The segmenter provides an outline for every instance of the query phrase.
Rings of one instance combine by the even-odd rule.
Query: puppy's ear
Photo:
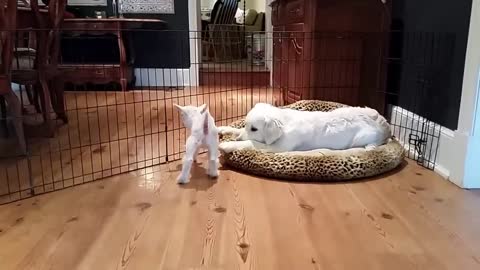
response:
[[[265,117],[265,140],[266,144],[271,144],[278,140],[283,134],[283,125],[280,120],[270,117]]]
[[[204,104],[200,106],[199,105],[199,110],[201,114],[205,113],[207,110],[207,106],[208,105]]]

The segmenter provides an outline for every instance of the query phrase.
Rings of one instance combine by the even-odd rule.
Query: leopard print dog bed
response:
[[[374,176],[390,171],[400,165],[404,159],[405,154],[403,146],[396,139],[392,138],[389,142],[372,150],[368,151],[363,148],[359,148],[344,150],[319,150],[303,152],[268,153],[257,150],[239,150],[228,154],[222,153],[221,161],[223,165],[227,165],[236,169],[252,174],[260,176],[289,180],[306,181],[334,181],[349,180]],[[330,111],[347,105],[333,102],[313,100],[304,100],[283,107],[299,110],[308,111]],[[229,125],[236,128],[240,128],[244,127],[244,120],[239,120]],[[230,134],[220,135],[220,142],[234,140]]]

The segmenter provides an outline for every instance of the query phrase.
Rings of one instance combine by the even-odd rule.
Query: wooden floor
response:
[[[31,196],[31,186],[36,194],[47,192],[118,174],[164,163],[168,160],[179,160],[184,150],[186,132],[173,104],[194,105],[208,104],[211,113],[217,121],[217,125],[225,125],[244,116],[253,105],[258,102],[276,103],[280,99],[278,91],[270,88],[252,88],[244,86],[212,87],[185,87],[178,89],[149,89],[125,92],[104,91],[66,92],[66,107],[69,123],[65,125],[59,122],[54,138],[28,138],[29,157],[11,157],[16,155],[17,144],[13,135],[8,139],[0,138],[0,204],[14,200]],[[32,121],[40,117],[37,113],[35,119],[27,115],[25,122]],[[26,106],[31,112],[34,106]]]
[[[341,184],[291,183],[256,178],[223,169],[217,182],[206,178],[202,158],[189,185],[177,186],[174,180],[180,169],[179,164],[171,164],[166,171],[138,176],[131,173],[44,195],[0,207],[0,261],[2,270],[17,269],[248,269],[380,269],[430,269],[434,270],[451,269],[473,270],[480,268],[480,192],[462,190],[412,162],[394,173],[368,181]]]

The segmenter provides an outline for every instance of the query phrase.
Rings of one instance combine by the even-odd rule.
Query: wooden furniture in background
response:
[[[235,24],[235,15],[238,8],[238,0],[217,0],[215,3],[211,13],[210,21],[202,21],[202,53],[206,60],[209,60],[212,53],[215,61],[228,60],[234,58],[239,58],[241,55],[244,35],[241,31],[240,25]]]
[[[63,20],[67,0],[52,0],[46,9],[39,9],[38,0],[30,0],[31,8],[18,8],[17,23],[17,45],[14,51],[15,58],[14,65],[12,72],[12,82],[22,85],[33,87],[36,96],[40,96],[41,106],[41,110],[45,125],[42,129],[47,136],[53,136],[54,129],[50,117],[52,110],[65,124],[68,120],[64,108],[64,99],[63,94],[64,86],[61,82],[62,76],[58,68],[58,61],[60,50],[60,26]],[[27,44],[22,44],[19,34],[26,34],[30,35],[27,39]],[[37,100],[33,100],[35,106]]]
[[[386,66],[384,59],[390,22],[390,0],[385,4],[380,0],[365,0],[361,1],[347,0],[277,0],[271,3],[274,44],[273,58],[273,75],[274,85],[282,89],[285,103],[291,103],[301,99],[319,99],[335,101],[353,105],[365,105],[370,106],[380,111],[384,111],[384,91]]]
[[[11,72],[13,56],[14,40],[14,36],[17,23],[17,0],[0,0],[0,96],[2,104],[2,114],[6,114],[5,106],[4,102],[6,102],[12,118],[18,140],[20,152],[24,155],[27,151],[23,126],[21,105],[11,86]],[[1,115],[0,117],[6,117],[6,115]]]
[[[133,77],[133,68],[128,65],[125,44],[125,37],[131,30],[142,28],[146,23],[164,24],[164,21],[156,19],[142,19],[120,18],[98,19],[65,19],[63,25],[63,33],[76,36],[83,35],[90,35],[97,36],[110,34],[116,37],[119,50],[119,60],[118,64],[88,64],[80,63],[62,64],[61,69],[64,73],[64,80],[75,84],[92,83],[101,84],[113,82],[118,82],[121,86],[122,91],[126,91],[128,83],[132,81]]]
[[[62,20],[67,0],[59,0],[51,1],[47,9],[39,9],[38,0],[30,0],[31,7],[23,7],[17,8],[17,0],[0,1],[1,60],[0,71],[0,93],[2,101],[6,101],[10,110],[19,144],[19,148],[22,155],[27,152],[21,103],[12,88],[12,82],[22,85],[35,85],[38,95],[42,102],[42,108],[36,108],[42,112],[45,126],[30,129],[33,136],[43,134],[54,135],[51,127],[50,116],[53,107],[58,116],[66,121],[63,105],[63,85],[57,85],[53,95],[50,94],[49,84],[53,82],[58,75],[57,63],[59,48],[59,26]],[[29,41],[25,43],[19,38],[22,34],[27,34]],[[2,103],[2,117],[6,117],[6,104]]]

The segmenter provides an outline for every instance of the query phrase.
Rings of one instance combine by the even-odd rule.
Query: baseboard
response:
[[[176,69],[147,68],[135,68],[134,73],[136,78],[135,87],[173,87],[194,86],[199,86],[198,68]]]
[[[434,168],[433,168],[435,172],[441,176],[445,179],[449,179],[450,177],[450,171],[441,164],[440,164],[437,162],[435,162]],[[400,140],[399,141],[404,147],[405,151],[409,152],[408,153],[408,156],[413,156],[415,155],[414,150],[410,147],[407,146],[409,145]]]
[[[407,141],[410,133],[415,133],[410,130],[417,126],[426,125],[427,133],[439,134],[439,138],[429,137],[427,139],[427,152],[432,153],[432,155],[427,156],[428,159],[435,159],[433,163],[434,171],[446,179],[449,179],[450,175],[451,161],[449,154],[454,146],[453,141],[455,136],[455,132],[449,129],[429,121],[423,117],[398,106],[391,105],[391,122],[394,126],[394,135],[404,147],[410,156],[415,156],[414,146]],[[435,158],[434,154],[436,149],[438,150]]]
[[[450,178],[450,171],[441,165],[437,163],[434,169],[435,172],[445,179],[449,180]]]

